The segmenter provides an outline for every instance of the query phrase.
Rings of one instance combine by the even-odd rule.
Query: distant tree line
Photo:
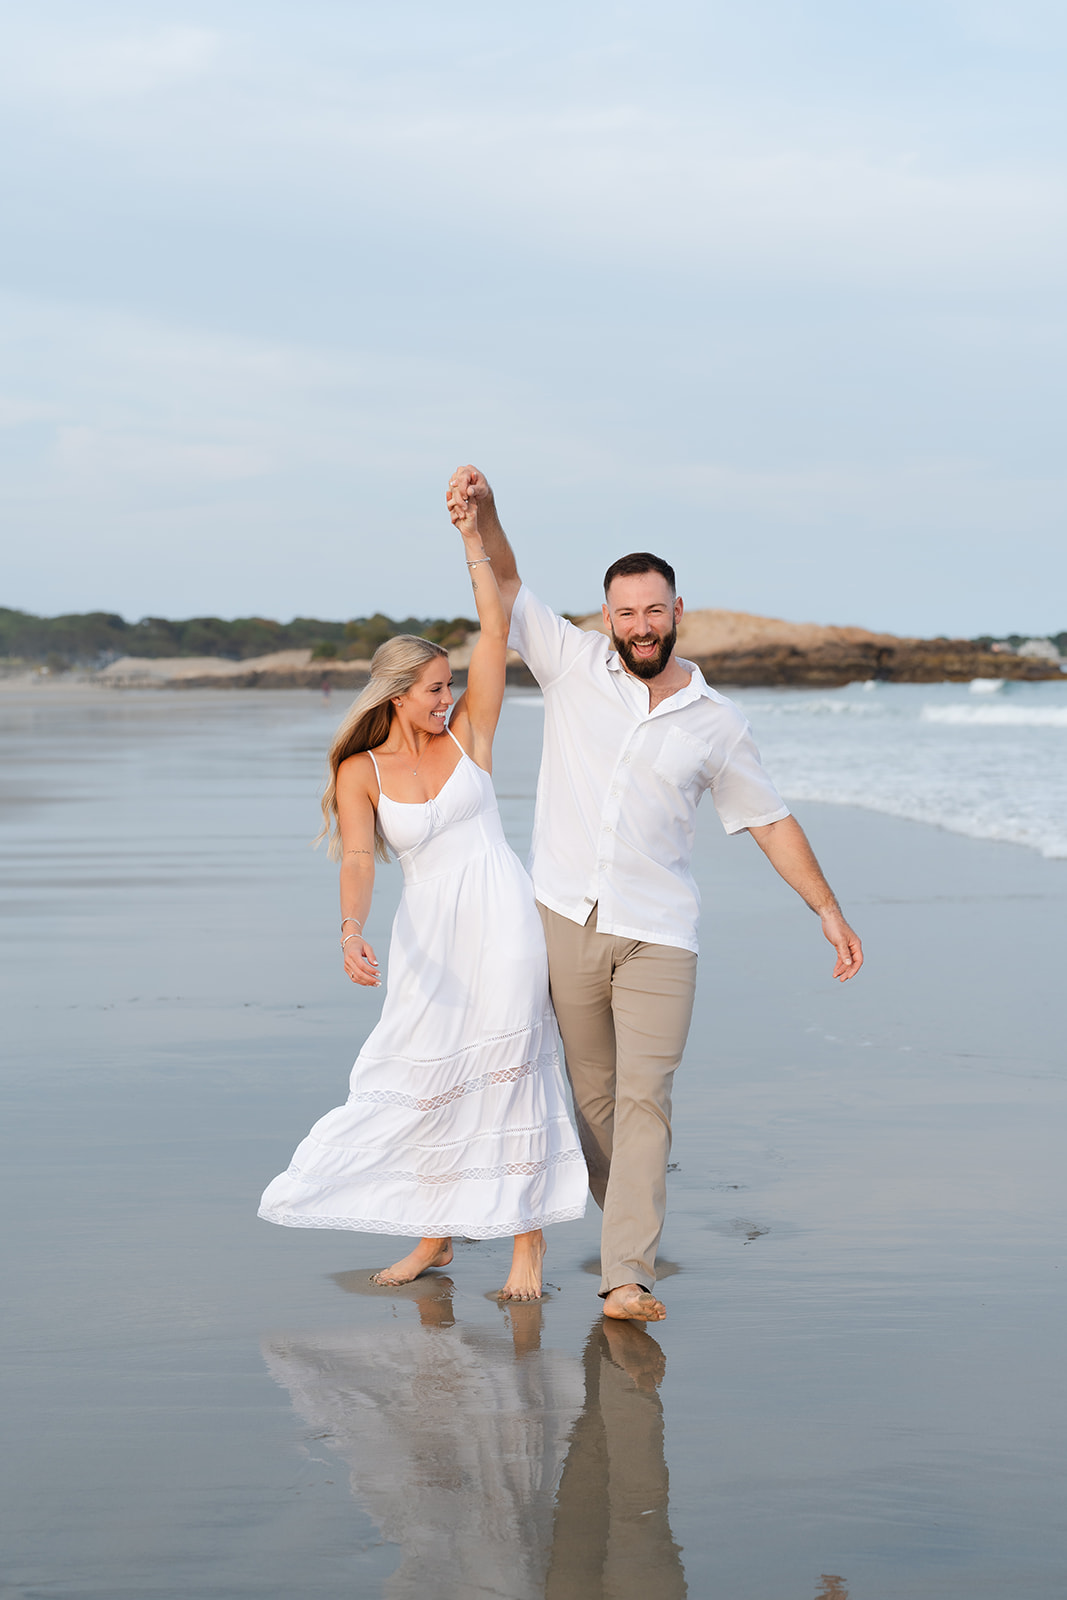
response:
[[[994,644],[1007,644],[1014,650],[1018,649],[1020,645],[1036,637],[1047,637],[1052,644],[1056,646],[1062,656],[1067,656],[1067,629],[1055,635],[1041,636],[1032,634],[1013,634],[1002,636],[994,636],[986,635],[978,637],[971,642],[987,649]]]
[[[241,618],[230,621],[210,616],[177,621],[150,616],[132,624],[117,614],[99,612],[44,618],[0,606],[0,657],[34,663],[45,662],[54,670],[72,666],[96,666],[125,655],[141,657],[213,656],[238,661],[284,649],[309,648],[319,659],[356,659],[370,657],[381,643],[399,633],[415,633],[451,649],[478,626],[468,618],[432,619],[410,617],[397,621],[380,613],[343,622],[298,617],[287,624],[264,618]]]
[[[290,648],[309,648],[318,660],[368,659],[382,642],[399,633],[416,633],[448,648],[458,645],[478,624],[469,618],[435,619],[408,617],[397,621],[380,613],[343,622],[299,617],[287,623],[256,617],[227,620],[209,616],[178,621],[150,616],[132,624],[117,614],[98,612],[43,618],[21,611],[0,607],[0,658],[47,664],[54,671],[73,666],[98,666],[123,655],[146,657],[214,656],[237,661]],[[1032,635],[1012,634],[998,638],[984,635],[972,642],[987,647],[994,642],[1017,647]],[[1067,630],[1048,637],[1067,656]]]

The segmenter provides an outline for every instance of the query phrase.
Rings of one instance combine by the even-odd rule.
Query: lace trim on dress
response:
[[[497,1070],[454,1086],[433,1097],[421,1098],[395,1091],[378,1090],[351,1092],[345,1104],[363,1103],[399,1105],[422,1111],[438,1109],[466,1095],[478,1092],[495,1085],[517,1081],[539,1068],[551,1055],[508,1068]]]
[[[515,1235],[549,1227],[561,1222],[581,1219],[585,1214],[584,1200],[582,1205],[563,1209],[542,1215],[517,1218],[501,1224],[472,1223],[468,1220],[459,1219],[442,1223],[435,1219],[422,1225],[415,1223],[398,1224],[390,1220],[371,1218],[305,1216],[274,1207],[261,1207],[258,1214],[262,1219],[292,1227],[341,1230],[415,1237],[444,1237],[488,1239]]]

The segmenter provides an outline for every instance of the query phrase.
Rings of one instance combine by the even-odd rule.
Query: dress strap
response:
[[[460,752],[461,757],[466,755],[466,752],[461,744],[452,731],[450,727],[445,727],[454,744],[456,745]]]
[[[379,768],[373,752],[369,748],[367,752],[373,764],[379,788],[379,798],[382,798],[382,785]]]

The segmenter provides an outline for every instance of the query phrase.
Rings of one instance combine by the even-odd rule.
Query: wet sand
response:
[[[727,1600],[1051,1599],[1065,1590],[1062,1151],[1067,1084],[1061,993],[1067,864],[861,811],[807,804],[799,812],[867,945],[870,966],[853,985],[835,987],[817,925],[744,839],[725,840],[708,810],[697,859],[706,919],[697,1015],[676,1095],[676,1136],[662,1288],[670,1318],[652,1331],[603,1329],[595,1296],[596,1215],[551,1233],[546,1301],[504,1312],[491,1296],[507,1270],[507,1243],[462,1244],[449,1271],[400,1292],[370,1289],[388,1240],[271,1228],[254,1217],[259,1193],[314,1118],[342,1098],[350,1062],[378,1007],[338,976],[334,871],[308,849],[324,740],[342,708],[299,693],[88,694],[55,690],[0,695],[5,1053],[8,1428],[4,1597],[236,1597],[720,1596]],[[512,842],[528,838],[539,717],[511,701],[502,727],[497,781]],[[369,928],[382,956],[397,882],[388,872]]]

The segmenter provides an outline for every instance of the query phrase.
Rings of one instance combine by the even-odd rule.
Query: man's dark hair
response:
[[[674,569],[668,562],[650,552],[638,552],[621,557],[609,566],[604,578],[605,597],[614,578],[641,575],[653,571],[659,573],[667,582],[673,595],[678,594]]]

